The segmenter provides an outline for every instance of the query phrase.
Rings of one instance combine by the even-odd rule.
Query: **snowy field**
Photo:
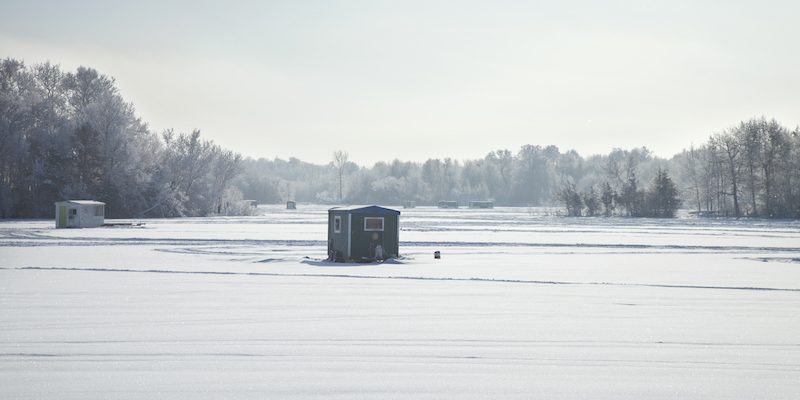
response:
[[[259,216],[144,220],[145,226],[55,231],[52,221],[0,221],[0,399],[352,399],[356,398],[455,399],[519,398],[568,399],[800,399],[800,222],[746,221],[681,218],[669,221],[554,217],[539,209],[447,210],[424,208],[401,210],[401,252],[405,259],[392,263],[335,265],[321,260],[326,256],[326,207],[302,205],[295,211],[269,206]],[[442,251],[442,260],[433,259],[434,250]]]

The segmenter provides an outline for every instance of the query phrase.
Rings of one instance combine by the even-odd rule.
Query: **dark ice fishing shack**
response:
[[[399,253],[399,211],[378,206],[364,206],[336,207],[329,210],[328,233],[328,249],[329,259],[340,262],[355,261],[369,261],[384,260],[397,257]]]

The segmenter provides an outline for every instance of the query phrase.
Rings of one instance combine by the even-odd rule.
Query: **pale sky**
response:
[[[68,71],[86,65],[115,78],[123,95],[156,132],[168,127],[185,132],[200,128],[204,137],[247,156],[297,158],[322,164],[331,160],[334,150],[345,149],[356,163],[450,157],[460,159],[483,157],[490,150],[505,148],[516,152],[522,144],[558,145],[562,150],[574,148],[584,155],[609,152],[613,147],[647,147],[666,158],[741,120],[760,115],[776,118],[791,129],[800,123],[800,1],[605,1],[315,1],[249,2],[73,1],[0,0],[0,57],[17,58],[31,64],[50,60]]]

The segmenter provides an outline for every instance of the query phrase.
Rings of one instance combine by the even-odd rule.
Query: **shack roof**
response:
[[[56,203],[66,203],[84,205],[106,205],[104,204],[106,203],[97,201],[91,200],[65,200],[67,201],[58,202]]]
[[[331,211],[346,211],[355,214],[376,214],[395,215],[399,215],[400,211],[375,205],[358,205],[354,206],[335,207],[328,210]]]

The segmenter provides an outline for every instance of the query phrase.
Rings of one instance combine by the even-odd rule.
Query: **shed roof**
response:
[[[97,201],[91,200],[65,200],[67,201],[58,202],[56,203],[66,203],[84,205],[106,205],[104,204],[106,203]]]
[[[353,206],[335,207],[328,210],[331,211],[346,211],[350,212],[354,214],[383,214],[390,215],[388,214],[399,215],[400,211],[375,205],[357,205]]]

